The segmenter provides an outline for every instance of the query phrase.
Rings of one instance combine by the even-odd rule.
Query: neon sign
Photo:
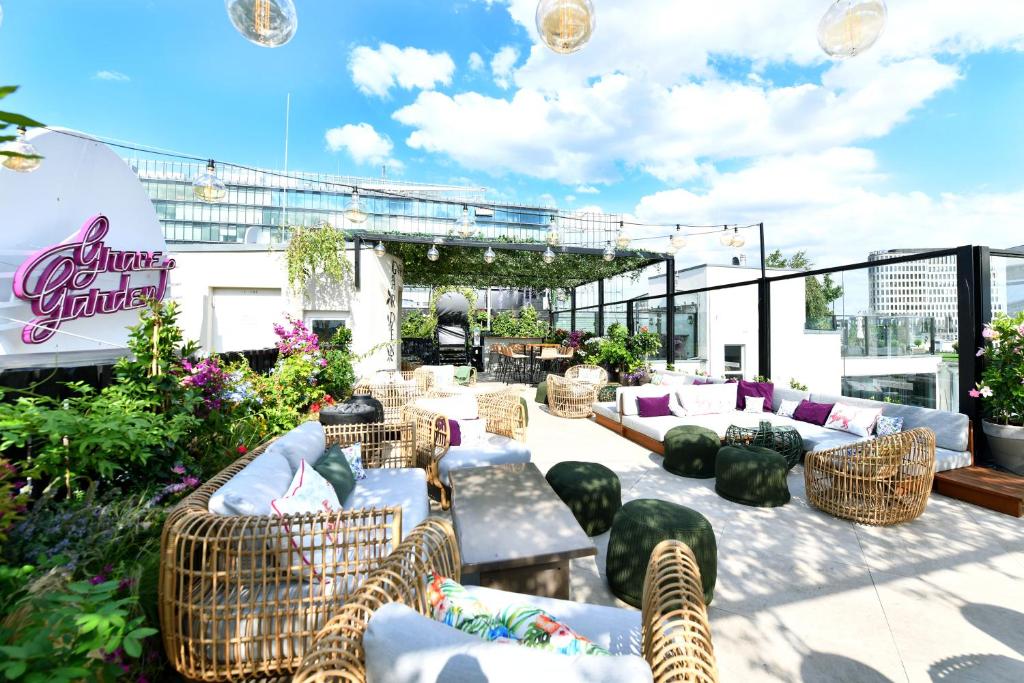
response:
[[[74,241],[56,245],[38,252],[22,263],[15,273],[13,287],[14,296],[30,303],[35,318],[23,328],[21,338],[25,344],[41,344],[51,339],[65,322],[145,307],[145,299],[162,299],[167,288],[170,270],[175,267],[175,261],[164,256],[162,252],[142,251],[122,251],[111,249],[103,241],[110,229],[109,219],[101,214],[87,220]],[[99,276],[105,274],[120,274],[117,288],[105,289],[95,285]],[[132,283],[133,274],[156,273],[157,284]]]

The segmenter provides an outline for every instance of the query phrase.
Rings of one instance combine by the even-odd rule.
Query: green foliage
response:
[[[814,276],[805,277],[805,304],[807,320],[815,321],[833,316],[832,303],[843,297],[844,291],[843,286],[836,284],[830,274],[825,274],[821,280]],[[798,271],[807,271],[813,269],[813,263],[807,256],[805,251],[799,251],[789,258],[784,257],[780,250],[774,250],[766,259],[765,263],[767,268],[788,269]]]
[[[20,520],[25,509],[26,496],[19,492],[23,482],[17,479],[18,472],[17,468],[5,459],[0,458],[0,548],[7,539],[7,535],[12,526]]]
[[[417,339],[432,338],[436,329],[437,323],[436,315],[413,310],[408,313],[401,322],[401,337],[404,339]]]
[[[794,378],[789,379],[789,387],[794,390],[801,391],[807,391],[808,389],[807,385],[801,383]]]
[[[182,371],[182,360],[196,354],[199,347],[194,341],[184,341],[182,332],[177,323],[179,312],[176,302],[148,300],[146,308],[141,310],[138,324],[129,328],[128,347],[130,354],[118,360],[114,370],[120,392],[133,399],[154,402],[159,396],[163,408],[171,408],[188,392],[180,385],[179,376]]]
[[[1006,425],[1024,426],[1024,311],[1013,317],[1002,314],[996,316],[983,332],[986,342],[983,349],[984,365],[981,382],[971,395],[982,400],[986,418],[993,422]]]
[[[645,366],[650,356],[655,354],[661,349],[661,338],[658,334],[651,332],[647,326],[642,326],[640,330],[627,341],[627,347],[634,356],[637,361],[641,361]]]
[[[492,335],[500,337],[529,338],[546,338],[550,331],[550,327],[547,321],[539,319],[537,310],[530,306],[524,306],[518,313],[507,311],[502,312],[492,317],[491,330]]]
[[[335,283],[343,283],[351,273],[352,266],[345,256],[346,251],[345,232],[326,224],[322,226],[294,228],[287,248],[286,257],[289,284],[295,292],[304,292],[308,279],[322,274]]]
[[[351,394],[356,380],[351,350],[352,332],[348,328],[342,327],[337,330],[330,341],[324,354],[327,364],[321,373],[322,387],[325,393],[338,400],[347,399]]]
[[[21,127],[26,128],[41,127],[45,125],[23,115],[0,111],[0,145],[17,139],[17,135],[7,129]],[[37,155],[27,155],[7,150],[0,150],[0,156],[24,158],[41,158]],[[4,99],[18,90],[18,86],[0,86],[0,99]]]

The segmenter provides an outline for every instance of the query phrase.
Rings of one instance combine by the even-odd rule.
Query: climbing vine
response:
[[[353,269],[345,255],[346,245],[344,232],[329,225],[314,227],[303,227],[293,228],[286,255],[289,285],[297,292],[303,292],[309,279],[319,274],[325,275],[330,280],[340,283],[345,281]]]

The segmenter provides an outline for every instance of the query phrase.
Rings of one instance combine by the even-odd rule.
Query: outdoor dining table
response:
[[[523,345],[527,353],[529,360],[529,365],[528,376],[531,381],[536,381],[538,369],[535,365],[539,359],[539,355],[547,348],[561,348],[562,345],[557,343],[528,343]]]

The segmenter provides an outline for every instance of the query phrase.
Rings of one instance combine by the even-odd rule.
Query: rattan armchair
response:
[[[393,423],[400,421],[403,408],[411,402],[425,393],[421,383],[421,378],[418,370],[411,372],[400,372],[396,371],[381,378],[364,379],[357,383],[353,390],[353,395],[361,395],[370,396],[380,402],[384,408],[385,422]]]
[[[548,405],[551,413],[559,417],[576,419],[589,417],[593,413],[592,406],[597,402],[599,392],[603,385],[555,375],[547,375],[547,393]]]
[[[308,651],[293,681],[302,683],[335,681],[366,683],[366,669],[363,637],[370,619],[376,610],[390,602],[400,602],[424,615],[430,615],[431,607],[427,596],[424,576],[430,571],[461,581],[461,565],[457,542],[450,521],[432,517],[416,528],[317,636],[315,643]],[[639,652],[650,665],[655,683],[683,682],[710,683],[717,681],[717,670],[699,570],[691,550],[680,541],[669,540],[658,544],[650,557],[645,581],[642,604],[642,639]]]
[[[806,454],[804,467],[806,490],[809,502],[820,509],[835,516],[870,525],[891,525],[913,520],[925,511],[935,472],[935,435],[931,430],[922,428],[826,450]]]
[[[162,533],[159,602],[162,637],[169,662],[188,679],[214,681],[288,675],[295,671],[314,635],[397,545],[402,533],[402,507],[388,507],[283,516],[221,516],[208,511],[210,497],[238,472],[267,449],[269,442],[245,455],[187,497],[169,513]],[[360,444],[365,468],[415,467],[413,424],[377,424],[325,426],[327,443]],[[313,558],[313,566],[306,565],[302,558]]]
[[[405,408],[402,419],[415,425],[416,438],[415,449],[417,466],[425,468],[428,484],[438,491],[442,508],[447,510],[450,506],[450,487],[440,476],[440,463],[450,450],[450,435],[447,417],[427,408],[410,405]],[[504,436],[519,442],[526,442],[527,420],[526,410],[515,390],[476,395],[480,418],[486,420],[486,429],[488,433]],[[433,391],[430,396],[440,398],[463,395]]]
[[[594,385],[599,389],[608,383],[608,374],[606,370],[600,366],[582,364],[571,367],[567,370],[564,378],[587,382]],[[598,379],[581,379],[580,374],[588,374],[597,375]]]

